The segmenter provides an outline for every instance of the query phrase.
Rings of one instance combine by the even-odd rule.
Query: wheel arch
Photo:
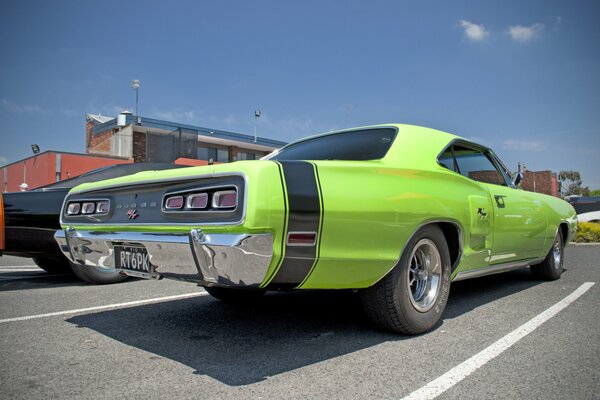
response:
[[[418,225],[416,229],[411,234],[403,245],[397,260],[393,267],[382,276],[375,284],[389,274],[398,264],[407,248],[408,243],[412,240],[417,233],[426,227],[431,225],[438,226],[442,231],[447,242],[451,260],[451,274],[455,271],[463,257],[464,231],[459,221],[451,219],[433,219],[425,221]]]

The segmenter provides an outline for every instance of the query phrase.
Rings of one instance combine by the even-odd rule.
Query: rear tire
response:
[[[564,244],[561,229],[559,228],[553,244],[545,259],[539,264],[530,266],[530,270],[535,277],[545,280],[551,281],[559,279],[561,276],[563,271],[564,253]]]
[[[33,260],[37,266],[41,268],[51,274],[72,274],[73,272],[69,264],[69,260],[63,256],[46,256],[42,257],[37,257],[33,258]]]
[[[224,302],[236,303],[240,303],[248,301],[255,301],[259,299],[264,295],[266,291],[262,289],[238,289],[234,288],[212,287],[204,287],[205,290],[213,297]]]
[[[82,280],[89,283],[94,284],[107,284],[118,283],[123,281],[127,279],[127,275],[114,271],[108,271],[95,267],[78,265],[80,264],[71,263],[71,267],[76,276]]]
[[[370,288],[365,289],[360,292],[363,307],[369,319],[381,328],[403,334],[417,334],[425,332],[433,328],[439,322],[447,302],[450,288],[451,260],[447,242],[441,229],[433,224],[423,228],[415,234],[407,244],[397,265],[381,280]]]

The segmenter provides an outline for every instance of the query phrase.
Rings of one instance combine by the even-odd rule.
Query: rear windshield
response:
[[[385,156],[392,144],[397,134],[397,130],[393,128],[378,128],[376,129],[370,129],[344,132],[322,136],[302,141],[291,145],[281,150],[281,151],[268,159],[274,160],[371,160],[380,159]]]

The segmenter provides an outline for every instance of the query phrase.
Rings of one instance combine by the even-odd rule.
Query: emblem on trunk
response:
[[[130,220],[134,219],[138,217],[138,214],[136,210],[135,209],[131,209],[127,211],[127,215]]]

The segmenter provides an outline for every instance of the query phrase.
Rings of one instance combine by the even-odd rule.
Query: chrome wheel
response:
[[[557,237],[553,245],[552,254],[555,269],[560,269],[561,267],[561,252],[562,248],[561,244],[560,239],[561,238]]]
[[[421,312],[425,312],[431,309],[436,302],[441,286],[442,264],[441,257],[438,249],[434,242],[429,239],[423,238],[415,246],[411,254],[408,275],[407,273],[408,285],[411,292],[410,299],[412,304],[415,309]]]

